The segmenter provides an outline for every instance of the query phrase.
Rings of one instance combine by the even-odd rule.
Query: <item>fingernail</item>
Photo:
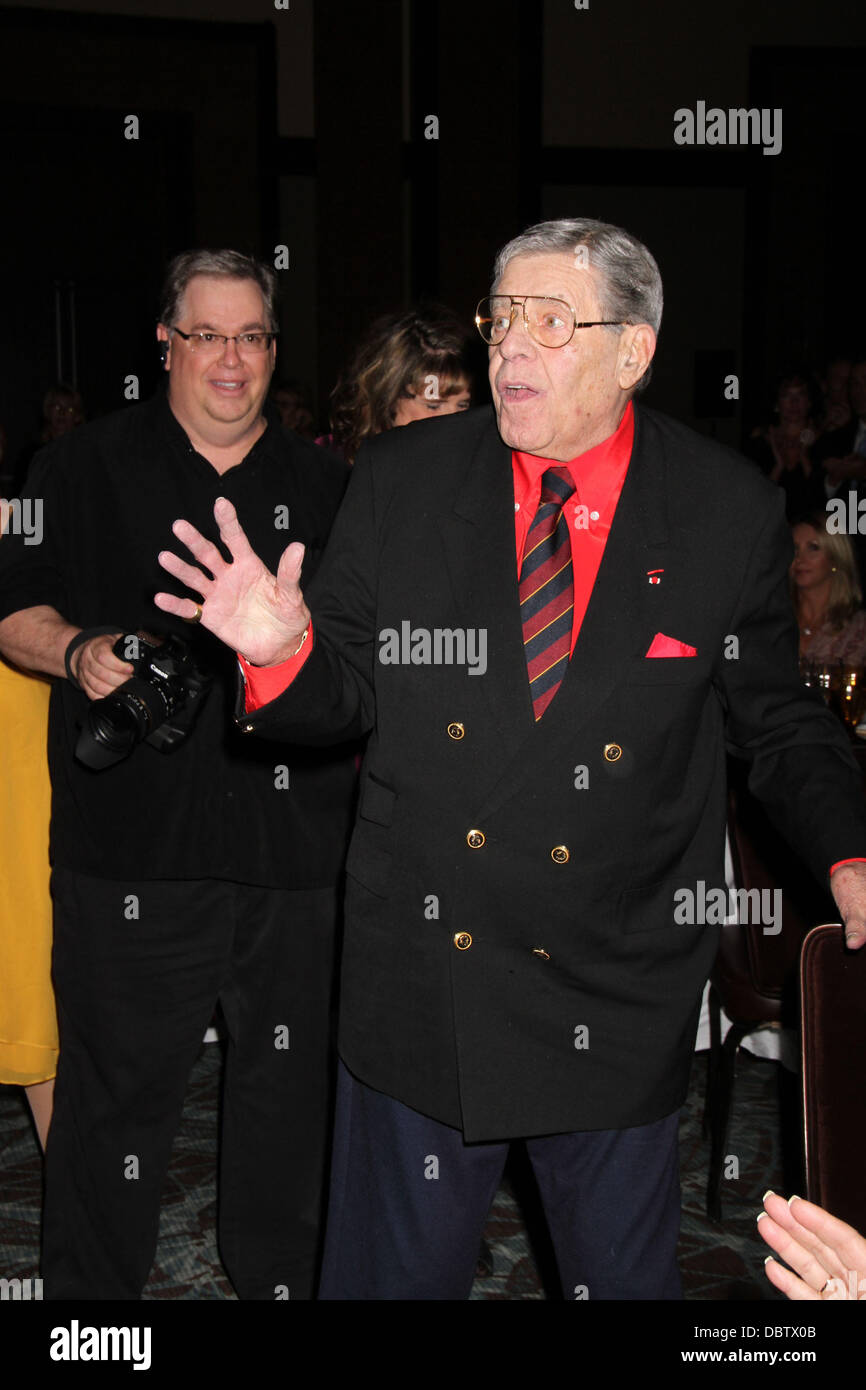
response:
[[[762,1197],[762,1201],[765,1201],[767,1197],[771,1195],[775,1195],[774,1190],[772,1189],[767,1189]]]
[[[789,1209],[794,1200],[804,1200],[797,1194],[792,1194],[788,1201]]]
[[[765,1257],[763,1262],[765,1266],[775,1258],[770,1255]]]
[[[760,1220],[767,1217],[768,1213],[761,1211],[758,1215],[756,1219],[759,1224]]]

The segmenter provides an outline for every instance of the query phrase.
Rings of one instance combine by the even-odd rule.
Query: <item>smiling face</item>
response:
[[[444,383],[446,391],[451,387],[451,394],[428,396],[425,389],[402,396],[398,400],[393,419],[394,428],[405,425],[416,420],[441,417],[469,409],[472,402],[468,382],[464,379]]]
[[[170,371],[169,398],[171,409],[196,446],[209,445],[228,449],[249,434],[261,429],[261,410],[275,365],[275,344],[267,352],[238,354],[236,343],[228,343],[221,352],[192,352],[188,343],[177,335],[169,336],[168,327],[177,327],[186,332],[211,332],[228,335],[270,330],[261,293],[253,280],[215,276],[195,276],[186,288],[176,324],[158,326],[157,337],[170,343],[165,363]]]
[[[791,575],[796,588],[802,592],[813,590],[829,583],[832,571],[831,561],[822,547],[820,534],[813,526],[801,522],[793,528],[794,558],[791,567]]]
[[[576,330],[570,342],[560,348],[543,347],[529,336],[519,307],[503,342],[489,348],[489,377],[501,437],[513,449],[567,462],[607,438],[618,428],[632,389],[647,368],[655,348],[655,334],[649,325],[628,325],[618,332],[601,326]],[[570,253],[546,253],[516,256],[509,261],[493,292],[518,297],[529,295],[554,297],[566,301],[575,311],[577,323],[604,319],[596,272],[576,265]]]

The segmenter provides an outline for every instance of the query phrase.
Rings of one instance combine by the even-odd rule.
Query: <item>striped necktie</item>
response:
[[[574,591],[571,545],[564,505],[576,490],[568,468],[563,465],[548,469],[543,475],[539,506],[526,538],[519,580],[519,592],[525,649],[532,701],[536,722],[540,719],[556,693],[564,676],[571,649]]]

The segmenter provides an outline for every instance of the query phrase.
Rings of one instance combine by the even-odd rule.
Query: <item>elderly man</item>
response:
[[[833,717],[800,685],[786,573],[790,547],[778,494],[739,457],[632,401],[648,374],[661,315],[661,277],[649,251],[617,227],[577,219],[532,227],[499,254],[492,294],[477,307],[496,408],[388,434],[361,454],[307,609],[298,584],[300,546],[287,547],[275,577],[255,557],[227,500],[215,508],[232,566],[185,522],[174,529],[207,572],[164,554],[163,567],[203,597],[203,622],[242,655],[246,687],[238,722],[249,732],[319,743],[370,732],[348,874],[340,1038],[341,1074],[322,1298],[466,1298],[481,1230],[511,1139],[525,1138],[547,1212],[566,1298],[678,1298],[677,1118],[687,1085],[702,988],[713,961],[724,906],[725,748],[752,760],[752,782],[822,877],[831,872],[852,948],[864,943],[865,864],[839,864],[866,856],[866,820],[856,767]],[[192,605],[158,594],[159,606],[185,617]]]
[[[345,488],[346,466],[281,428],[276,412],[262,413],[275,359],[274,274],[269,268],[233,251],[192,251],[177,257],[169,269],[157,334],[168,391],[70,434],[39,457],[31,488],[44,506],[44,541],[30,548],[10,535],[0,546],[0,650],[16,664],[54,676],[50,728],[55,982],[61,1032],[56,1104],[47,1151],[43,1274],[48,1298],[130,1299],[140,1296],[156,1246],[161,1193],[190,1071],[216,1003],[220,1003],[229,1040],[221,1138],[220,1251],[240,1297],[309,1299],[314,1290],[331,1078],[329,1007],[340,874],[354,783],[352,759],[246,741],[230,726],[237,662],[209,632],[162,615],[151,603],[159,572],[155,558],[178,514],[190,515],[217,539],[211,515],[216,495],[230,497],[258,549],[275,566],[288,538],[305,543],[312,573]],[[154,705],[153,675],[132,699],[121,688],[132,675],[139,633],[182,637],[209,688],[192,728],[171,752],[141,745],[119,762],[121,735],[142,716],[142,694]],[[86,766],[76,755],[80,727],[94,702],[117,691],[123,706],[94,712]]]

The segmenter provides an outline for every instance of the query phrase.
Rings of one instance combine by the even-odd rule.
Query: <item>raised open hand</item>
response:
[[[186,520],[175,521],[172,530],[211,576],[167,550],[157,556],[162,567],[201,597],[201,624],[254,665],[275,665],[291,656],[299,647],[310,619],[299,585],[304,546],[295,541],[282,553],[276,577],[268,570],[250,546],[231,501],[220,497],[213,508],[221,540],[233,558],[226,564],[216,547]],[[158,607],[183,619],[194,619],[198,608],[194,601],[159,592],[153,598]]]

